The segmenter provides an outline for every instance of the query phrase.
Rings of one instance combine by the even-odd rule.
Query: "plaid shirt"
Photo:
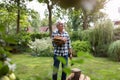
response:
[[[63,56],[68,55],[68,49],[71,48],[71,43],[69,35],[66,31],[63,31],[63,33],[61,35],[58,30],[56,32],[55,30],[52,34],[52,38],[53,40],[54,36],[61,36],[67,38],[67,39],[66,43],[61,46],[57,46],[53,41],[54,53],[56,55]]]

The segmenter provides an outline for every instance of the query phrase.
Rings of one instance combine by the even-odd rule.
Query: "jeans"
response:
[[[53,60],[54,58],[54,62],[53,67],[54,65],[52,78],[53,80],[57,80],[57,76],[59,67],[60,61],[58,58],[59,57],[63,58],[66,62],[62,63],[61,61],[62,64],[62,71],[61,80],[66,80],[66,77],[67,75],[63,70],[67,65],[68,63],[68,55],[64,56],[60,56],[54,55]]]

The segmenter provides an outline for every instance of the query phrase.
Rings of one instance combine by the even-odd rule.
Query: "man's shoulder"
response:
[[[63,32],[66,34],[68,34],[68,32],[66,31]]]
[[[67,31],[64,31],[64,34],[69,35]]]
[[[58,31],[56,30],[52,32],[53,34],[58,33]]]

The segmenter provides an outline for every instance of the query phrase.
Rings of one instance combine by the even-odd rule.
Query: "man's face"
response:
[[[59,23],[59,25],[57,27],[59,31],[63,31],[64,28],[63,23]]]

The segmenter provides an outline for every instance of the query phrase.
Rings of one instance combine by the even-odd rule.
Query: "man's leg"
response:
[[[66,66],[67,68],[68,62],[68,56],[64,56],[64,58],[66,62],[64,65],[62,62],[62,68],[63,70]],[[62,73],[61,80],[66,80],[66,78],[67,74],[62,70]]]
[[[53,58],[54,60],[53,69],[53,73],[52,78],[53,80],[57,80],[57,75],[59,67],[60,61],[58,60],[56,55],[55,54]]]

